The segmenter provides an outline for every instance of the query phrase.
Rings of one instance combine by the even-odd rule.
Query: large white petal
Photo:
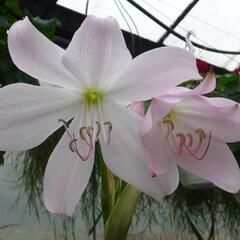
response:
[[[216,85],[216,78],[215,73],[211,71],[200,83],[200,84],[193,89],[191,89],[183,87],[175,87],[170,90],[167,92],[166,93],[166,97],[167,95],[178,96],[193,96],[206,94],[211,92],[215,89]]]
[[[103,88],[109,85],[131,61],[131,56],[125,44],[123,36],[116,20],[112,17],[104,18],[99,18],[92,16],[88,16],[81,26],[78,31],[75,32],[74,36],[63,57],[63,63],[81,82],[85,82],[85,86],[98,87]]]
[[[19,21],[12,25],[8,33],[8,46],[11,57],[14,63],[17,67],[31,76],[39,80],[52,84],[72,89],[79,86],[79,84],[73,77],[64,67],[61,62],[61,60],[64,50],[59,47],[53,43],[49,40],[34,27],[26,17],[24,20]]]
[[[101,145],[104,159],[106,164],[112,172],[141,191],[151,196],[156,200],[160,200],[164,196],[173,192],[176,188],[179,180],[178,171],[175,165],[169,168],[167,172],[153,178],[151,171],[148,165],[148,156],[140,140],[139,134],[140,126],[142,122],[142,118],[135,113],[117,104],[109,102],[104,104],[104,117],[105,121],[111,121],[113,126],[110,143],[107,147],[102,140]]]
[[[0,150],[24,150],[32,148],[40,144],[51,134],[63,124],[58,122],[59,119],[70,120],[78,110],[79,112],[79,106],[80,100],[78,93],[60,88],[54,87],[42,87],[19,83],[20,84],[12,84],[0,89]]]
[[[215,141],[211,141],[208,152],[205,157],[201,160],[197,160],[188,155],[185,154],[177,158],[176,157],[176,162],[183,168],[195,175],[212,182],[217,186],[221,188],[226,191],[234,193],[238,192],[240,188],[240,170],[238,165],[232,153],[226,144],[221,142]]]
[[[217,101],[213,102],[210,98],[191,96],[186,97],[180,102],[177,105],[174,109],[174,113],[173,116],[176,123],[179,128],[186,129],[190,128],[192,129],[203,128],[207,134],[211,131],[212,136],[225,142],[235,142],[240,140],[240,132],[239,123],[235,121],[238,117],[233,117],[237,114],[233,111],[231,115],[229,110],[228,112],[223,111],[224,107],[224,101],[219,101],[218,104],[221,102],[222,106],[217,106]],[[232,119],[229,118],[232,116]]]
[[[78,156],[69,149],[69,144],[70,140],[69,136],[65,133],[56,147],[53,152],[51,156],[47,165],[44,178],[44,193],[43,193],[45,205],[50,212],[55,213],[62,213],[69,216],[72,216],[74,209],[87,185],[90,177],[93,166],[94,160],[94,152],[93,150],[89,159],[85,161],[80,160]],[[80,117],[79,115],[75,117],[70,125],[70,129],[72,129],[76,134],[79,131]],[[85,147],[81,145],[80,148]]]
[[[193,79],[201,79],[196,66],[196,60],[192,54],[180,48],[168,47],[161,47],[142,54],[134,59],[131,64],[109,90],[109,96],[111,96],[115,99],[127,101],[135,101],[144,100],[159,96],[163,94],[168,90],[177,85],[185,81]]]

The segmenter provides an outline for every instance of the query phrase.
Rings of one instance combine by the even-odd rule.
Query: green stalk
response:
[[[99,142],[97,142],[96,145],[97,158],[98,158],[100,164],[101,178],[101,201],[103,216],[104,224],[104,226],[111,212],[113,203],[112,200],[112,194],[110,188],[108,174],[108,170],[104,162],[101,150],[101,147]]]
[[[125,240],[127,237],[128,232],[132,221],[133,215],[136,209],[139,200],[141,195],[141,192],[140,192],[136,189],[130,185],[126,185],[126,186],[117,201],[105,225],[104,232],[104,240]]]

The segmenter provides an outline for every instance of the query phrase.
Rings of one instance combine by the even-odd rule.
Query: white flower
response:
[[[88,182],[93,166],[95,141],[99,139],[106,164],[113,173],[119,176],[124,180],[157,200],[170,192],[172,181],[164,177],[152,178],[148,168],[147,157],[139,137],[139,130],[142,118],[122,105],[121,102],[140,101],[158,95],[183,81],[199,77],[195,64],[195,59],[189,52],[176,48],[159,48],[143,54],[133,60],[126,46],[118,24],[113,18],[97,18],[89,15],[74,36],[66,51],[62,49],[50,41],[34,28],[27,18],[14,24],[9,31],[8,36],[9,51],[14,63],[18,68],[39,80],[54,85],[44,86],[34,86],[26,84],[13,84],[0,89],[0,150],[24,150],[32,148],[40,144],[50,135],[64,124],[67,130],[53,152],[48,163],[44,179],[44,202],[49,211],[72,215],[75,207]],[[166,181],[165,188],[160,188],[159,182]],[[69,127],[66,122],[73,119]]]

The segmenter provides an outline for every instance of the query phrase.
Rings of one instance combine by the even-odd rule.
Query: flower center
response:
[[[169,115],[165,116],[160,124],[161,126],[162,133],[165,139],[169,141],[173,149],[177,155],[180,155],[184,153],[191,155],[194,159],[198,160],[202,160],[206,155],[208,151],[210,145],[211,139],[211,130],[207,138],[206,130],[205,132],[204,129],[200,128],[196,128],[194,132],[188,132],[187,134],[182,132],[178,132],[170,113]]]
[[[98,101],[102,102],[103,98],[103,92],[99,91],[100,90],[91,89],[87,89],[83,94],[83,101],[87,102],[85,103],[89,105],[94,105],[98,104]]]
[[[83,92],[81,100],[81,107],[79,128],[77,132],[72,131],[69,127],[65,120],[59,118],[59,122],[62,122],[68,135],[70,139],[69,144],[69,149],[76,154],[81,160],[85,161],[89,158],[91,153],[95,146],[95,142],[99,139],[102,133],[103,141],[107,146],[110,142],[110,134],[112,130],[112,123],[109,121],[104,121],[104,118],[102,108],[104,98],[104,94],[102,91],[95,89],[87,89]]]

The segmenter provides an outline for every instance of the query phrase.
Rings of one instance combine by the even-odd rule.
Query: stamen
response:
[[[86,127],[81,127],[79,131],[79,134],[81,138],[85,141],[86,139],[84,135],[84,131],[88,128]]]
[[[200,129],[196,129],[195,132],[199,134],[200,141],[202,144],[202,142],[206,137],[205,131],[203,129],[199,128]]]
[[[163,121],[162,122],[163,124],[167,124],[167,132],[165,137],[163,133],[163,135],[165,139],[168,139],[170,132],[171,131],[173,131],[175,127],[173,121],[168,117],[164,117]]]
[[[103,133],[103,136],[105,144],[109,143],[108,142],[108,138],[107,138],[104,126],[103,119],[102,109],[101,106],[100,100],[98,97],[98,107],[100,119],[100,125],[102,129]]]
[[[77,139],[72,139],[69,143],[69,147],[72,152],[75,152],[75,146],[73,146],[73,143],[77,141]]]
[[[176,134],[176,137],[179,138],[179,151],[177,153],[178,155],[182,153],[183,149],[184,144],[185,146],[186,139],[185,135],[183,133],[180,133]]]
[[[160,127],[162,134],[165,140],[166,139],[167,140],[169,136],[170,130],[170,126],[171,125],[167,124],[165,129],[163,126],[165,125],[161,124],[161,121],[160,123]],[[167,131],[166,129],[167,127]],[[163,124],[163,121],[162,122]]]
[[[64,120],[63,119],[59,119],[58,121],[59,123],[63,123],[63,124],[66,129],[69,128],[69,124]]]
[[[108,126],[108,132],[106,145],[108,145],[110,142],[110,136],[112,129],[112,124],[109,120],[108,122],[105,122],[104,125]]]
[[[87,127],[86,130],[87,134],[89,138],[90,147],[93,149],[93,146],[94,144],[92,140],[93,140],[93,128],[91,127]]]
[[[164,118],[162,122],[165,124],[166,124],[170,125],[172,130],[174,130],[175,127],[173,121],[171,119],[165,118]]]
[[[188,147],[191,147],[193,143],[193,137],[191,133],[188,133],[187,136],[189,138]]]
[[[90,155],[91,149],[88,145],[88,152],[86,156],[84,156],[81,154],[80,153],[77,146],[77,138],[76,140],[75,136],[73,132],[73,138],[74,138],[71,142],[73,143],[70,145],[73,145],[73,149],[74,151],[82,161],[86,161],[89,157]]]
[[[93,127],[88,127],[87,126],[86,131],[89,137],[93,137],[92,136]]]
[[[97,141],[98,138],[96,134],[98,133],[99,135],[100,131],[100,126],[99,128],[97,124],[96,126],[97,114],[97,112],[95,108],[93,110],[93,119],[92,123],[93,127],[92,142],[93,147],[94,146],[96,141]]]
[[[71,139],[69,143],[69,148],[72,152],[76,153],[79,158],[84,161],[85,161],[89,158],[90,154],[90,148],[88,145],[88,152],[86,156],[84,156],[81,154],[80,154],[77,144],[78,139],[74,137],[76,136],[75,135],[74,132],[71,136],[70,134],[70,139]]]
[[[197,160],[202,160],[206,155],[208,151],[210,145],[211,139],[211,130],[210,132],[208,142],[205,150],[202,155],[203,156],[197,157],[196,155],[197,151],[193,152],[191,151],[193,150],[189,149],[186,145],[184,145],[184,149],[194,158]],[[206,135],[205,136],[206,138]]]
[[[96,138],[97,140],[100,134],[100,123],[97,121],[95,122],[97,126]]]
[[[87,145],[91,148],[93,148],[92,143],[92,138],[88,128],[90,127],[83,126],[85,127],[81,127],[79,131],[79,134],[82,139],[83,140],[85,141]],[[89,137],[89,141],[88,142],[87,136]]]
[[[177,136],[180,140],[180,145],[181,145],[185,144],[186,140],[186,138],[184,134],[182,133],[178,133],[177,135],[176,133],[176,138]]]

